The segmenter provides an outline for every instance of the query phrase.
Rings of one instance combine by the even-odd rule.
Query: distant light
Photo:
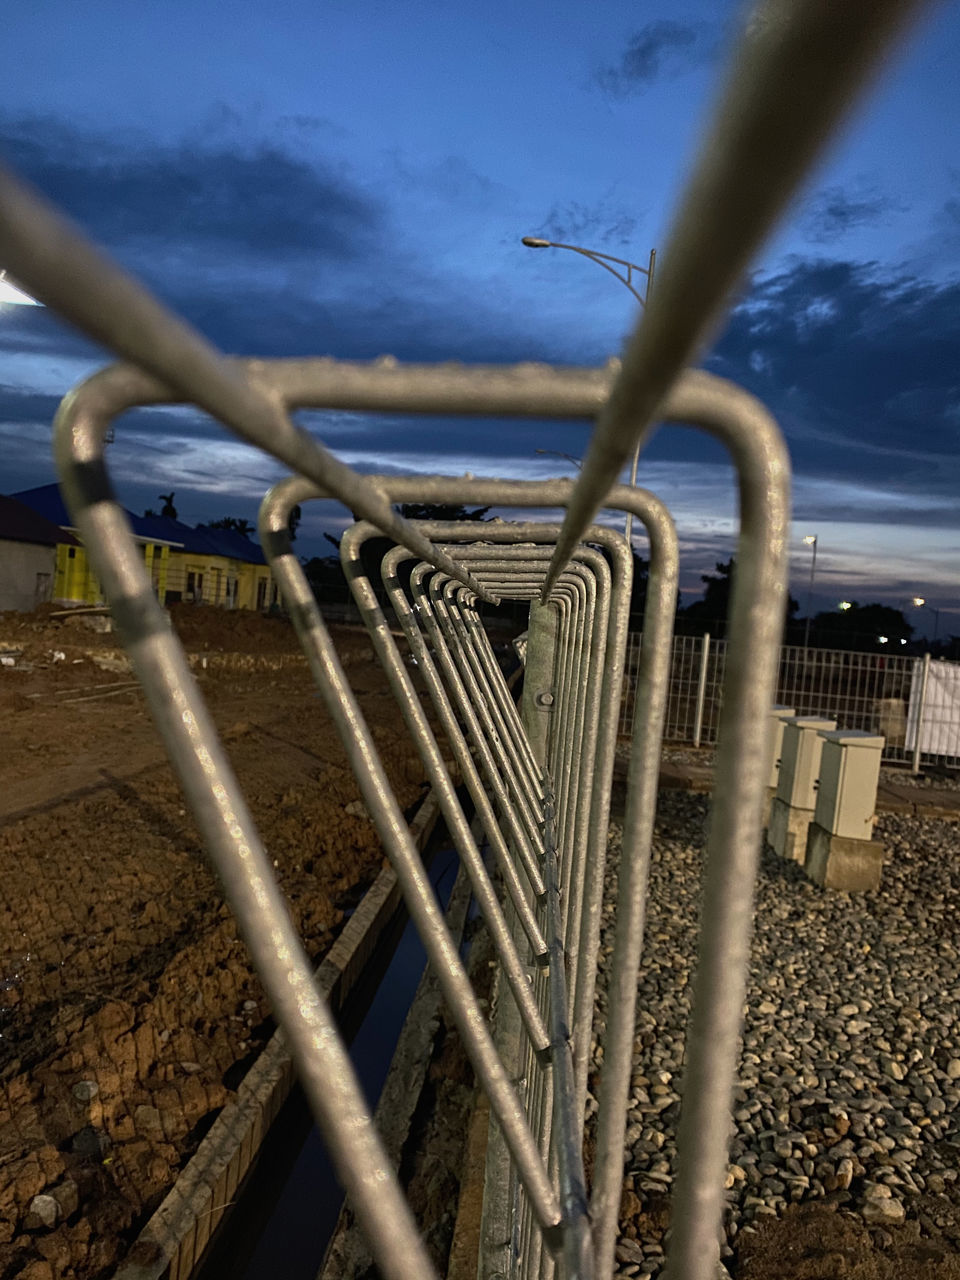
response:
[[[0,269],[0,304],[8,303],[18,305],[42,306],[43,304],[16,286],[6,276],[6,272]]]
[[[884,635],[881,635],[877,637],[879,643],[884,644],[888,643],[888,637]]]
[[[816,544],[817,540],[817,535],[805,535],[802,540],[804,544],[808,545],[812,545]]]
[[[533,248],[539,248],[552,247],[552,242],[544,238],[526,236],[522,238],[522,242],[525,246]]]
[[[848,601],[839,601],[838,608],[842,611],[847,611],[852,608],[852,603]]]
[[[906,645],[907,643],[907,639],[905,638],[901,638],[900,640],[900,644],[902,645]]]
[[[917,596],[912,598],[912,604],[916,607],[921,607],[925,605],[925,598]]]

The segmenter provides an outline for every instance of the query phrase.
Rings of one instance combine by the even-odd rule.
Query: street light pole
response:
[[[522,243],[529,248],[554,248],[570,250],[595,262],[616,277],[633,295],[643,308],[647,306],[653,281],[656,261],[656,249],[651,249],[647,267],[581,246],[561,243],[538,237],[527,236],[522,238]],[[635,487],[639,461],[640,445],[639,440],[632,457],[630,486]],[[625,522],[625,535],[628,545],[631,545],[633,514],[628,511]],[[634,272],[646,279],[642,295],[633,283]],[[626,268],[626,275],[619,271],[617,267]]]
[[[559,451],[541,448],[536,448],[534,452],[540,455],[545,455],[557,457],[565,460],[573,464],[578,470],[582,470],[582,460],[573,455]]]
[[[812,547],[812,555],[807,602],[804,647],[805,651],[809,646],[809,640],[813,591],[814,587],[818,540],[817,535],[808,535],[803,538],[804,544]]]

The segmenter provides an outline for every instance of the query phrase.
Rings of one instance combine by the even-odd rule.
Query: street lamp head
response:
[[[546,239],[537,237],[527,236],[522,238],[522,242],[525,246],[533,248],[539,248],[552,247],[552,242]]]
[[[876,638],[880,644],[884,644],[888,643],[889,638],[885,635],[880,635]]]
[[[817,535],[805,535],[802,540],[804,544],[809,545],[815,545],[817,542]]]
[[[838,608],[842,611],[849,611],[852,607],[852,602],[846,601],[840,601],[838,604]]]
[[[925,598],[917,596],[912,598],[912,604],[916,607],[922,607],[926,604]]]

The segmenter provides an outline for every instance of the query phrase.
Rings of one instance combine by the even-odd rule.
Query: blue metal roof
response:
[[[260,546],[249,538],[233,530],[202,527],[194,528],[178,520],[161,516],[145,517],[126,511],[134,532],[139,538],[147,541],[168,543],[189,553],[206,556],[217,556],[253,564],[266,565],[266,559]],[[57,483],[53,483],[9,495],[56,525],[69,529],[74,527]]]

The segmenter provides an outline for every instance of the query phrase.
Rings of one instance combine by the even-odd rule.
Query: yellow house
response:
[[[262,610],[277,602],[278,592],[262,550],[257,544],[234,530],[190,526],[169,517],[140,517],[126,512],[159,601],[164,604],[188,601],[224,607]],[[96,605],[104,603],[101,587],[90,565],[85,548],[70,538],[57,545],[52,599],[62,603]],[[76,534],[56,484],[20,492],[13,497],[70,533]]]
[[[136,517],[133,522],[136,533],[143,540],[144,552],[159,598],[166,603],[187,601],[231,608],[263,610],[278,600],[278,592],[261,548],[244,535],[232,530],[201,526],[194,528],[167,517]]]
[[[89,562],[85,548],[81,544],[71,545],[60,543],[56,549],[56,563],[53,592],[53,598],[60,603],[97,605],[104,603],[104,597],[98,580]],[[172,544],[152,541],[136,537],[159,599],[164,602],[168,568],[174,548]]]

